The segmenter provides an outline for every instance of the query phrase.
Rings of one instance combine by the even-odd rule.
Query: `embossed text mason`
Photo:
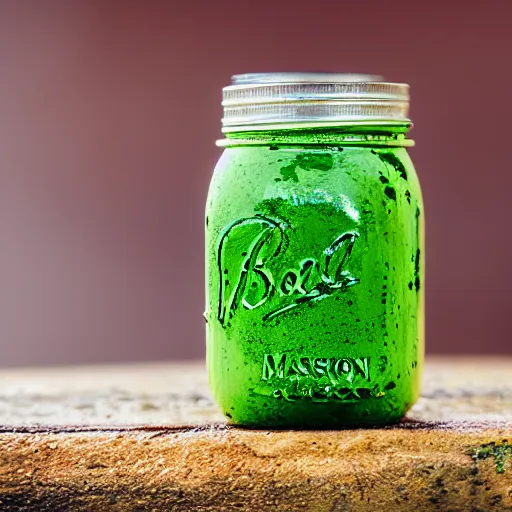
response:
[[[406,134],[412,125],[407,117],[409,101],[408,86],[365,75],[279,73],[238,75],[224,91],[223,152],[212,178],[206,209],[206,289],[207,359],[212,392],[231,423],[255,427],[337,427],[387,424],[398,421],[418,397],[424,347],[423,206],[417,176],[406,149],[413,144]]]

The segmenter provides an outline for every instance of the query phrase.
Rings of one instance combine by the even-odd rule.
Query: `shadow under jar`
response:
[[[237,75],[224,91],[223,139],[218,144],[225,149],[215,169],[208,194],[206,214],[206,287],[207,361],[212,394],[232,424],[258,428],[328,428],[382,425],[398,422],[418,398],[424,350],[423,207],[418,179],[406,148],[414,143],[406,135],[411,126],[408,116],[409,86],[385,82],[377,77],[362,75],[280,73]]]

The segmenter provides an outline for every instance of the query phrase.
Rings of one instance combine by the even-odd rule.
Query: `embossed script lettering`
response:
[[[318,301],[329,296],[336,291],[343,291],[360,281],[346,269],[355,243],[359,235],[357,232],[346,232],[337,237],[323,252],[319,261],[311,256],[300,261],[299,268],[286,270],[283,275],[274,275],[269,266],[270,262],[288,248],[288,242],[284,222],[260,215],[236,221],[226,228],[220,238],[217,255],[219,278],[219,294],[218,319],[223,324],[230,320],[241,305],[246,309],[256,309],[271,301],[277,296],[275,307],[263,316],[264,322],[311,301]]]

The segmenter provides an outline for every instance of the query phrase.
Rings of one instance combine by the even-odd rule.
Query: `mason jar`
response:
[[[424,213],[419,182],[407,150],[414,143],[406,136],[412,125],[408,117],[409,85],[384,81],[378,77],[363,75],[279,73],[238,75],[223,91],[223,152],[213,174],[206,206],[206,288],[207,362],[212,393],[231,424],[260,428],[328,428],[390,424],[400,420],[418,397],[424,350]]]

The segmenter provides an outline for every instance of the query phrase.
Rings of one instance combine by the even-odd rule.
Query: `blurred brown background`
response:
[[[510,237],[512,170],[509,129],[512,112],[512,2],[500,0],[481,2],[417,1],[397,2],[223,1],[30,1],[2,0],[0,6],[0,365],[143,360],[202,357],[204,352],[203,297],[203,206],[211,173],[219,152],[213,144],[220,135],[220,91],[234,73],[253,71],[323,70],[377,73],[412,85],[416,147],[412,152],[423,186],[427,211],[427,269],[428,347],[430,352],[512,353],[511,333],[512,241]]]

